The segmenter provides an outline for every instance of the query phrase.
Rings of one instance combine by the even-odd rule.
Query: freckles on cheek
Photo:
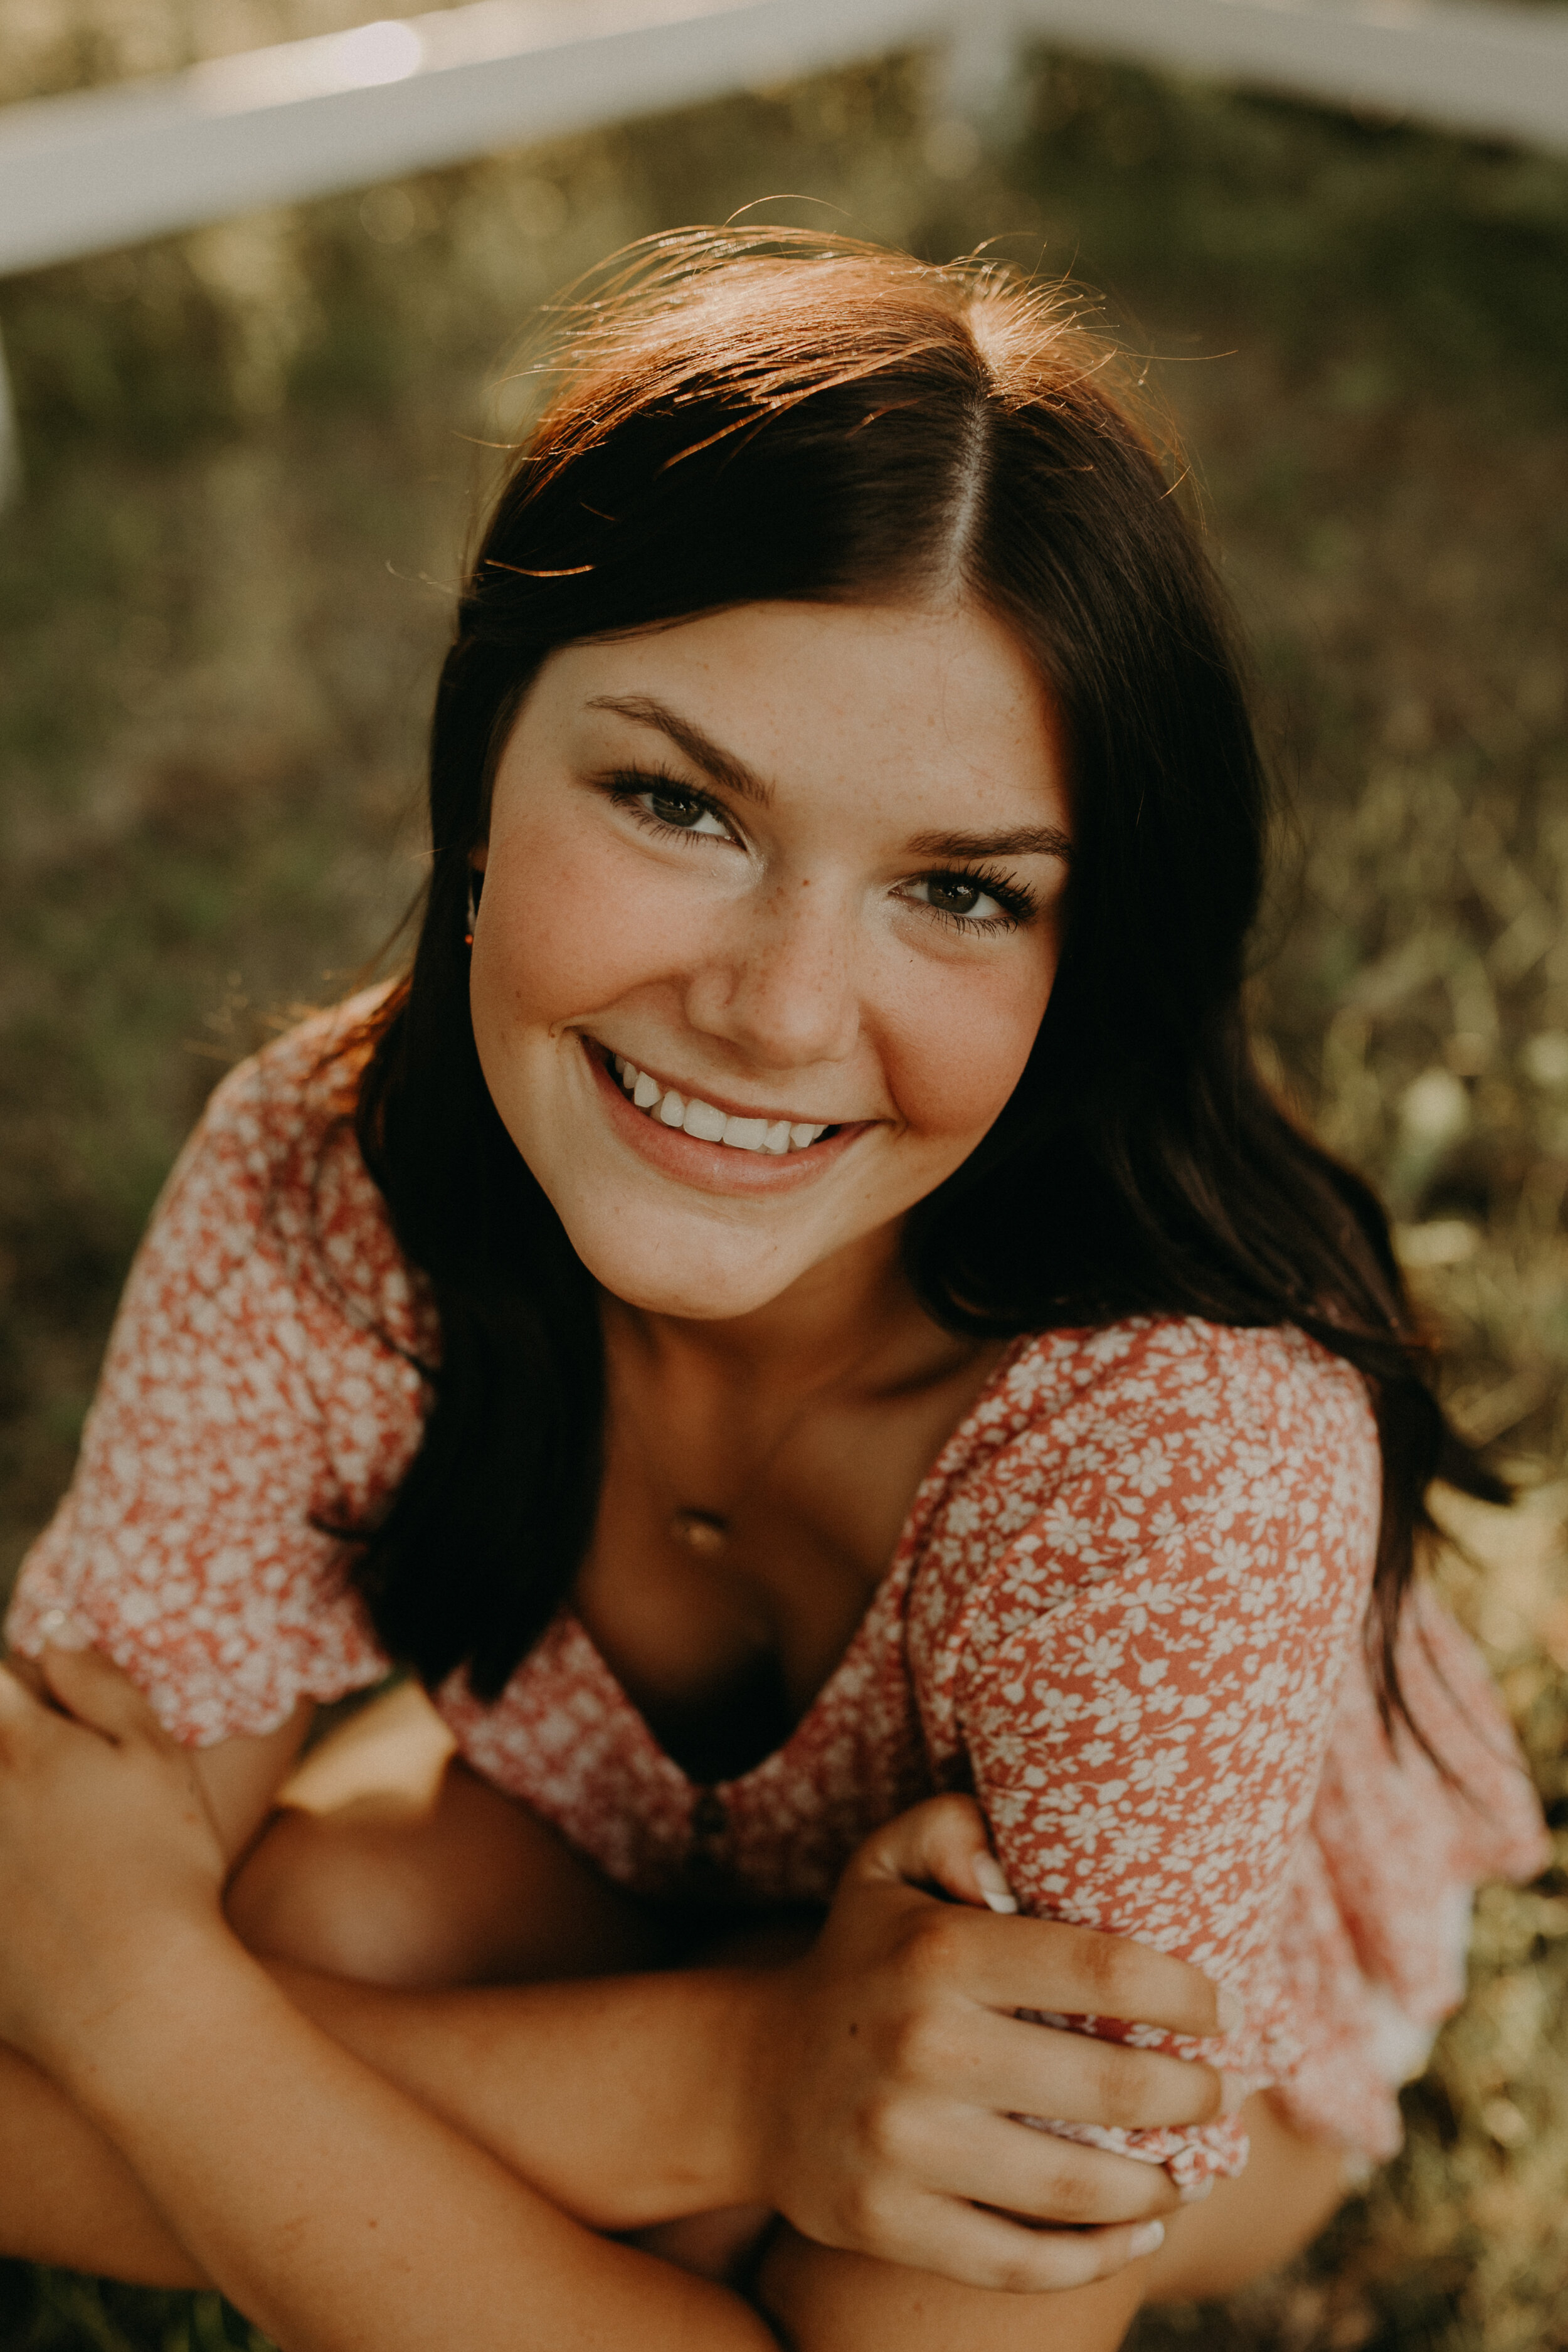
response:
[[[668,925],[660,921],[654,893],[608,887],[601,866],[558,858],[546,876],[531,877],[516,887],[503,881],[501,952],[509,994],[519,1006],[545,1020],[565,1019],[606,1006],[668,966],[670,942]]]
[[[1021,989],[952,986],[906,1010],[893,1076],[895,1095],[903,1116],[916,1132],[977,1139],[1000,1114],[1024,1070],[1049,990],[1037,982]]]

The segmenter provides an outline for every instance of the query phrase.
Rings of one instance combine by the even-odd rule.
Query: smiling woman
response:
[[[1042,681],[1008,631],[982,609],[915,610],[752,604],[644,635],[565,648],[546,662],[498,762],[471,961],[474,1034],[491,1101],[583,1260],[617,1298],[649,1312],[711,1318],[748,1315],[829,1258],[895,1254],[901,1218],[971,1156],[1012,1095],[1038,1029],[1055,974],[1069,815],[1065,771]],[[612,1084],[616,1057],[645,1078],[640,1109]],[[946,837],[955,809],[965,813],[977,850]]]
[[[1216,586],[1104,347],[1056,294],[829,241],[691,232],[568,311],[538,425],[511,459],[464,589],[432,731],[430,889],[410,972],[302,1026],[224,1081],[169,1185],[132,1276],[72,1491],[25,1569],[9,1629],[57,1708],[0,1677],[0,2205],[7,2251],[222,2287],[300,2352],[404,2352],[458,2342],[816,2352],[1111,2352],[1143,2300],[1223,2291],[1297,2246],[1337,2200],[1344,2166],[1397,2145],[1396,2086],[1459,1991],[1470,1886],[1539,1864],[1542,1830],[1475,1661],[1412,1577],[1430,1479],[1495,1488],[1442,1421],[1376,1201],[1284,1116],[1253,1066],[1239,997],[1268,805]],[[419,1677],[324,1746],[273,1804],[317,1705],[378,1681],[395,1662]]]

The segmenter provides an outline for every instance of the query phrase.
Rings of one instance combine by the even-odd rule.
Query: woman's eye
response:
[[[710,805],[697,795],[668,788],[649,788],[637,795],[638,802],[660,823],[680,831],[729,838],[729,829]]]
[[[922,886],[926,893],[926,902],[947,912],[966,915],[975,913],[985,897],[977,884],[955,877],[939,877],[928,881]]]
[[[906,894],[942,916],[981,927],[1014,924],[1018,919],[1018,909],[987,889],[980,879],[958,874],[925,876],[906,886]]]

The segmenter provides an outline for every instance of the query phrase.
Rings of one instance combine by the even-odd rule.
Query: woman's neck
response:
[[[780,1296],[743,1317],[717,1321],[647,1312],[602,1293],[606,1342],[612,1356],[627,1353],[663,1378],[700,1382],[707,1380],[783,1402],[847,1384],[894,1391],[924,1383],[970,1350],[941,1329],[920,1305],[901,1265],[900,1228],[895,1224],[866,1237],[810,1269]]]

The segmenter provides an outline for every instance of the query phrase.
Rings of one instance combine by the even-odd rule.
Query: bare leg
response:
[[[230,1918],[259,1954],[364,1980],[405,1987],[552,1979],[657,1965],[664,1956],[650,1923],[528,1812],[452,1761],[452,1742],[426,1700],[406,1688],[374,1704],[318,1749],[282,1793],[285,1809],[230,1891]],[[1321,2229],[1343,2196],[1342,2156],[1292,2134],[1264,2097],[1248,2109],[1253,2154],[1247,2172],[1174,2220],[1161,2252],[1139,2269],[1133,2302],[1217,2298],[1287,2259]],[[709,2276],[733,2276],[752,2254],[770,2217],[742,2209],[664,2224],[638,2234],[636,2243]],[[822,2293],[848,2294],[856,2258],[828,2254],[783,2232],[764,2275],[791,2283],[787,2317],[797,2323]],[[1125,2327],[1119,2294],[1085,2290],[1083,2325]],[[926,2305],[944,2284],[914,2273]]]
[[[15,2053],[0,2044],[0,2256],[110,2275],[136,2284],[203,2290],[209,2283],[166,2225],[130,2168],[48,2079]]]
[[[1219,2300],[1295,2256],[1323,2229],[1346,2195],[1346,2151],[1300,2136],[1287,2124],[1267,2093],[1252,2097],[1244,2112],[1252,2148],[1247,2170],[1237,2179],[1221,2181],[1205,2202],[1184,2210],[1168,2228],[1166,2243],[1150,2262],[1145,2300],[1153,2302]]]
[[[257,1955],[370,1983],[410,1989],[552,1979],[655,1967],[669,1956],[667,1940],[652,1918],[579,1858],[546,1825],[456,1760],[450,1737],[422,1694],[407,1685],[374,1703],[313,1753],[279,1795],[280,1811],[231,1884],[226,1908],[236,1931]]]
[[[1264,2095],[1258,2095],[1245,2111],[1253,2150],[1247,2170],[1168,2221],[1166,2242],[1152,2258],[1092,2287],[1049,2296],[986,2294],[914,2270],[894,2274],[879,2263],[813,2245],[786,2226],[778,2231],[762,2265],[757,2299],[788,2340],[849,2351],[878,2330],[877,2341],[942,2342],[945,2352],[1035,2352],[1047,2343],[1054,2352],[1115,2352],[1142,2304],[1221,2298],[1296,2254],[1324,2226],[1344,2194],[1342,2152],[1293,2134]]]
[[[449,1740],[416,1693],[400,1693],[374,1706],[310,1759],[286,1793],[289,1806],[236,1881],[231,1908],[260,1951],[394,1986],[552,1977],[648,1966],[659,1957],[648,1921],[522,1810],[451,1763]],[[192,2286],[203,2282],[125,2166],[39,2074],[0,2056],[0,2180],[20,2183],[20,2194],[1,2199],[0,2251],[154,2284]],[[1061,2352],[1096,2352],[1117,2343],[1139,2302],[1220,2295],[1294,2252],[1325,2220],[1341,2195],[1339,2158],[1291,2136],[1261,2100],[1253,2102],[1254,2162],[1247,2176],[1177,2218],[1162,2254],[1119,2282],[1052,2302],[1051,2337]],[[810,2245],[784,2230],[770,2251],[763,2275],[766,2305],[802,2342],[856,2345],[861,2301],[871,2295],[885,2326],[888,2268]],[[647,2234],[641,2242],[684,2267],[721,2276],[753,2239],[759,2215],[703,2216]],[[910,2272],[910,2340],[952,2300],[946,2347],[959,2352],[977,2317],[974,2293]],[[988,2352],[1001,2352],[1035,2297],[983,2296]]]
[[[616,1894],[531,1816],[450,1761],[452,1742],[421,1694],[405,1688],[373,1703],[314,1751],[283,1791],[283,1810],[236,1876],[229,1901],[237,1929],[260,1954],[365,1980],[405,1985],[550,1979],[654,1966],[663,1955],[657,1932],[637,1906]],[[42,2074],[0,2044],[0,2254],[169,2288],[204,2288],[207,2283],[117,2152]]]

